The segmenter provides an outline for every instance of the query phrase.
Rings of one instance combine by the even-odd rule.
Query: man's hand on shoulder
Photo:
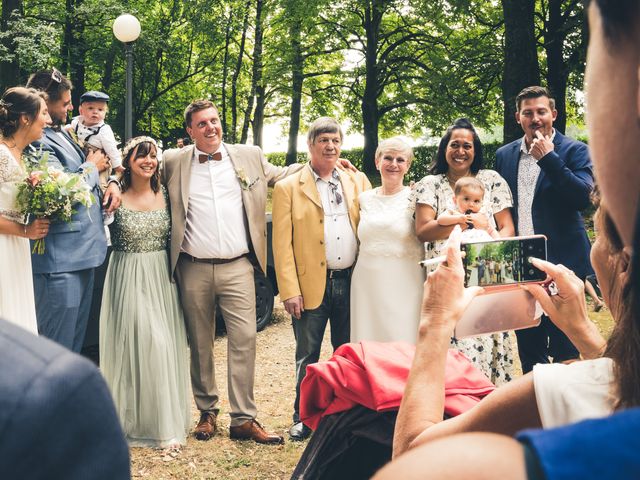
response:
[[[359,170],[347,159],[343,158],[339,158],[338,160],[338,164],[341,168],[354,172],[358,172]]]

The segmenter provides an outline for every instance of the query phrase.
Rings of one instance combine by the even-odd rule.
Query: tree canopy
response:
[[[117,132],[123,132],[125,75],[123,47],[110,30],[114,19],[124,12],[137,16],[142,26],[142,36],[134,43],[133,133],[149,133],[172,145],[176,137],[184,136],[182,110],[193,98],[212,98],[219,109],[227,142],[262,144],[264,123],[277,118],[285,126],[281,136],[290,136],[286,162],[295,162],[297,135],[317,116],[330,114],[364,135],[363,164],[366,172],[373,171],[373,156],[379,138],[397,134],[436,138],[456,117],[465,116],[481,127],[504,125],[505,142],[522,134],[513,119],[513,98],[522,87],[539,82],[550,87],[559,107],[557,127],[564,131],[567,118],[575,119],[580,111],[575,94],[582,87],[585,52],[586,25],[583,2],[554,0],[506,0],[488,2],[475,0],[310,0],[127,0],[3,0],[0,27],[0,88],[25,83],[30,72],[56,66],[73,80],[75,105],[83,90],[101,89],[111,96],[109,121]]]

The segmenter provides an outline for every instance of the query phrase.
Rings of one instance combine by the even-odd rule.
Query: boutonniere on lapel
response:
[[[71,138],[81,149],[84,148],[84,141],[80,140],[75,130],[71,125],[68,125],[63,127],[66,132]]]
[[[251,190],[255,184],[259,181],[259,176],[252,180],[247,176],[246,172],[241,167],[236,170],[236,176],[238,179],[243,190]]]

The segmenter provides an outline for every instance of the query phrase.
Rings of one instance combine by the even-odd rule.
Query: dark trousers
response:
[[[540,326],[516,331],[519,355],[522,365],[523,373],[527,373],[532,370],[534,365],[538,363],[551,363],[550,356],[554,363],[565,361],[571,359],[577,359],[579,356],[579,352],[564,333],[544,314]]]
[[[328,319],[330,322],[331,342],[334,350],[350,340],[350,274],[341,277],[331,278],[327,277],[324,296],[320,306],[311,310],[305,310],[300,319],[292,318],[292,323],[296,345],[296,394],[293,419],[295,423],[299,422],[300,386],[306,374],[307,365],[315,363],[319,360],[320,352],[326,326]]]

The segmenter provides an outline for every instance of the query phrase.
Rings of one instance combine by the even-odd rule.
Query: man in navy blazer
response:
[[[79,204],[75,206],[77,212],[70,223],[53,222],[45,239],[45,254],[32,254],[32,263],[37,320],[39,333],[78,353],[82,348],[91,305],[94,279],[94,268],[102,264],[105,258],[107,247],[101,212],[102,195],[99,186],[99,172],[108,168],[108,159],[102,151],[92,152],[86,157],[80,148],[61,127],[66,122],[68,113],[73,109],[71,102],[71,82],[55,68],[50,71],[43,71],[33,74],[29,80],[27,86],[44,91],[48,94],[47,106],[54,126],[45,128],[43,137],[31,146],[48,154],[48,164],[67,171],[83,174],[86,182],[91,186],[95,202],[89,209]],[[105,199],[111,198],[111,209],[118,206],[120,197],[119,186],[112,184],[106,192]]]
[[[590,244],[585,229],[581,211],[590,205],[590,195],[594,185],[592,166],[588,148],[584,143],[570,139],[553,128],[553,123],[556,117],[555,103],[546,88],[536,86],[524,88],[516,98],[516,119],[524,131],[524,137],[501,147],[496,154],[496,169],[507,181],[513,194],[514,205],[513,212],[517,235],[545,234],[547,238],[548,258],[550,262],[563,264],[583,279],[593,272],[590,263]],[[556,362],[578,358],[578,352],[568,338],[544,315],[539,327],[516,331],[518,347],[524,373],[530,371],[535,363],[549,363],[549,356]]]
[[[0,424],[0,477],[8,479],[95,479],[113,480],[130,478],[129,452],[110,394],[102,376],[91,362],[42,337],[37,336],[14,324],[0,318]]]

